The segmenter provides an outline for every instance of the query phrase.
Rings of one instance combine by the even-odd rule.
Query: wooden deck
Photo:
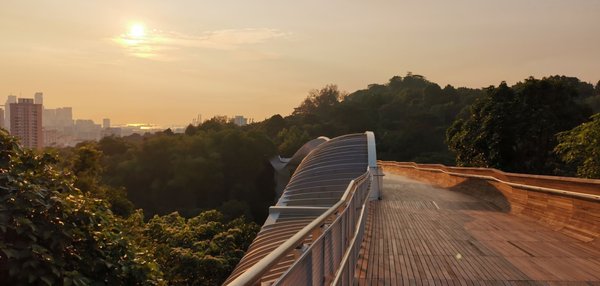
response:
[[[357,269],[358,285],[600,285],[600,248],[584,243],[553,230],[532,220],[501,212],[495,206],[461,193],[435,187],[392,174],[384,176],[383,200],[373,202]]]

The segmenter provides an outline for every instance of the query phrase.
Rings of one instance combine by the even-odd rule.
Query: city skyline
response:
[[[124,127],[131,126],[144,126],[154,130],[160,130],[168,128],[185,128],[190,124],[197,125],[211,119],[222,119],[236,124],[237,125],[245,125],[254,122],[254,118],[246,117],[243,115],[229,115],[215,114],[209,117],[205,117],[203,118],[201,113],[197,113],[194,118],[191,118],[188,122],[176,124],[160,124],[153,122],[114,122],[105,116],[100,116],[99,119],[82,116],[73,116],[73,121],[80,120],[90,120],[96,123],[101,123],[103,127],[107,119],[110,126]],[[16,104],[16,100],[20,98],[25,99],[32,99],[37,103],[42,104],[44,111],[49,111],[67,109],[73,114],[77,114],[72,106],[62,106],[48,105],[44,103],[44,93],[38,91],[31,95],[18,95],[10,94],[6,96],[6,100],[3,101],[0,95],[0,102],[5,102],[4,106],[0,104],[0,109],[4,112],[8,111],[8,104],[12,99]],[[10,128],[10,123],[6,121],[10,115],[10,112],[8,112],[9,116],[2,116],[2,122],[6,127]],[[45,120],[44,124],[47,123]]]
[[[40,149],[46,147],[59,147],[75,146],[79,143],[86,141],[97,141],[108,136],[122,137],[135,134],[142,135],[162,131],[170,127],[172,132],[182,133],[186,130],[184,126],[161,126],[150,124],[111,124],[111,118],[102,118],[102,125],[91,119],[73,118],[73,107],[62,107],[52,108],[44,105],[44,92],[37,92],[31,97],[18,97],[14,95],[8,95],[5,102],[0,108],[0,126],[18,139],[25,148]],[[241,116],[224,119],[240,126],[247,125],[248,119]],[[201,119],[198,114],[197,120]]]
[[[218,3],[182,2],[176,5],[162,1],[66,1],[58,5],[51,1],[7,1],[0,3],[0,35],[4,36],[0,50],[0,95],[28,97],[41,90],[46,96],[46,105],[52,107],[73,106],[75,118],[90,118],[97,122],[106,117],[117,123],[152,123],[165,126],[187,124],[200,113],[206,118],[221,114],[232,116],[238,114],[261,120],[277,113],[287,115],[307,96],[308,91],[332,83],[349,93],[373,83],[384,83],[394,75],[404,76],[408,72],[423,75],[435,83],[476,88],[497,85],[504,80],[511,84],[530,76],[540,77],[558,74],[576,77],[595,84],[600,78],[599,61],[600,1],[505,1],[493,3],[470,1],[435,1],[417,2],[382,1],[367,4],[356,1],[252,2],[223,1]]]

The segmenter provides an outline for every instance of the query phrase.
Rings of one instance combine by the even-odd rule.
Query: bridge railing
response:
[[[370,187],[370,177],[368,172],[355,180],[351,181],[344,195],[340,201],[344,203],[331,219],[330,225],[326,227],[322,234],[313,234],[317,239],[307,246],[301,255],[289,269],[272,285],[350,285],[354,275],[354,271],[364,232]]]
[[[354,236],[348,245],[346,253],[343,258],[332,285],[349,285],[353,284],[357,263],[359,258],[359,254],[364,236],[369,209],[368,199],[363,202],[359,215],[358,220],[356,224],[357,228],[355,229]],[[372,186],[369,186],[367,196],[369,198],[372,189]],[[372,177],[375,180],[379,177]]]
[[[395,168],[406,169],[411,169],[434,173],[442,173],[449,176],[478,179],[496,182],[508,186],[520,189],[544,193],[548,194],[565,196],[596,201],[600,201],[600,180],[568,177],[550,176],[526,174],[510,173],[491,168],[463,167],[452,167],[436,164],[419,164],[411,162],[403,162],[379,161],[379,164],[385,169],[391,170]]]
[[[372,176],[369,170],[362,175],[351,181],[341,199],[329,209],[230,283],[227,285],[256,285],[260,283],[262,277],[284,257],[292,254],[299,256],[286,272],[275,281],[273,285],[329,285],[335,282],[338,285],[349,285],[353,276],[365,226]]]

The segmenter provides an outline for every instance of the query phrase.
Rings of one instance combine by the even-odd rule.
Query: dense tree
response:
[[[67,155],[63,160],[63,166],[67,167],[75,177],[75,186],[84,193],[106,201],[114,213],[123,217],[129,216],[134,210],[134,206],[132,202],[127,199],[127,193],[125,189],[121,187],[110,186],[102,182],[105,164],[103,163],[105,155],[103,151],[98,149],[96,144],[89,142],[84,142],[73,149],[71,156]],[[103,142],[108,144],[105,148],[109,154],[117,154],[124,149],[118,146],[117,140],[113,137],[108,137],[108,139],[103,139]],[[66,155],[64,151],[62,155]]]
[[[188,218],[206,209],[219,208],[229,217],[244,214],[256,222],[261,223],[274,199],[272,172],[267,160],[276,154],[290,156],[307,141],[322,135],[330,137],[369,130],[376,131],[379,158],[386,160],[409,161],[496,167],[513,171],[551,173],[562,165],[552,150],[556,144],[555,133],[569,129],[582,122],[589,112],[580,107],[596,97],[593,86],[571,77],[555,76],[539,80],[531,78],[512,87],[505,85],[485,90],[454,87],[448,84],[443,88],[422,76],[409,73],[405,77],[395,76],[385,84],[375,84],[347,95],[332,84],[310,91],[308,97],[287,117],[276,115],[262,122],[239,128],[222,117],[215,117],[197,126],[190,125],[182,135],[163,132],[153,135],[102,139],[96,148],[102,152],[102,184],[107,184],[114,189],[125,188],[129,199],[149,216],[177,211]],[[456,155],[449,151],[448,145],[455,151]],[[83,175],[79,184],[86,182]],[[444,142],[448,132],[448,144]]]
[[[0,131],[0,184],[2,191],[0,198],[0,282],[9,285],[57,285],[160,285],[164,284],[158,266],[153,260],[152,255],[136,244],[134,240],[124,234],[128,228],[123,220],[111,214],[107,204],[100,200],[85,195],[74,187],[74,179],[69,174],[55,168],[57,159],[48,154],[39,155],[29,151],[22,150],[13,138],[7,135],[5,131]]]
[[[284,157],[290,157],[301,147],[307,142],[312,139],[307,132],[302,130],[298,126],[293,126],[288,129],[284,129],[278,133],[277,138],[280,143],[278,149],[278,154]]]
[[[294,109],[294,114],[299,115],[323,115],[332,110],[333,107],[336,106],[345,95],[345,93],[339,91],[338,87],[335,85],[328,85],[323,88],[319,90],[315,89],[310,91],[308,96],[298,107]]]
[[[280,151],[293,154],[294,149],[310,139],[320,136],[334,137],[339,135],[370,130],[377,134],[379,158],[390,160],[445,163],[453,165],[454,159],[444,142],[445,132],[459,112],[483,93],[479,90],[463,88],[457,89],[449,85],[443,89],[438,85],[427,80],[423,76],[410,74],[405,77],[395,76],[386,84],[372,84],[366,89],[346,95],[338,91],[337,87],[329,85],[319,90],[313,90],[292,115],[285,118],[287,132],[299,139],[305,132],[308,136],[299,140],[283,140],[283,136],[274,139]],[[299,130],[292,130],[295,126]]]
[[[218,121],[209,121],[197,127],[188,127],[188,131],[194,129],[193,135],[177,134],[173,135],[159,134],[148,136],[141,142],[127,142],[128,138],[120,139],[114,138],[100,141],[98,147],[101,151],[108,148],[120,150],[105,156],[104,182],[114,187],[126,187],[128,197],[137,207],[141,207],[147,215],[164,214],[177,211],[188,217],[196,214],[203,210],[218,208],[224,205],[224,210],[233,210],[232,203],[224,204],[230,200],[245,202],[248,210],[236,210],[236,213],[250,214],[251,219],[262,221],[266,216],[269,207],[274,201],[273,171],[267,160],[276,153],[274,143],[263,133],[252,129],[244,130],[232,124]],[[122,148],[114,148],[114,146],[125,146]]]
[[[591,117],[591,121],[582,124],[568,131],[562,132],[558,134],[558,139],[559,143],[554,150],[564,161],[575,166],[577,171],[577,175],[581,177],[600,179],[600,112]]]
[[[104,137],[99,141],[100,143],[98,147],[101,147],[100,151],[106,156],[111,156],[121,155],[127,152],[131,148],[131,144],[119,137],[110,136]],[[129,136],[130,141],[138,141],[136,140],[131,140],[133,136]]]
[[[557,143],[555,136],[558,132],[570,129],[584,121],[590,113],[589,109],[576,102],[580,95],[572,78],[562,77],[550,77],[539,80],[532,77],[509,88],[504,82],[498,88],[490,87],[487,91],[487,96],[472,106],[468,119],[457,119],[447,132],[447,140],[450,148],[456,153],[457,165],[468,166],[495,167],[506,171],[551,174],[561,167],[560,161],[552,152]]]
[[[272,138],[275,138],[283,129],[287,127],[287,124],[285,120],[281,115],[277,114],[264,121],[263,125],[264,127],[264,131],[266,135]]]
[[[594,95],[586,98],[583,101],[592,109],[594,113],[596,113],[600,112],[600,82],[599,80],[594,89]]]
[[[101,189],[107,187],[96,181],[102,172],[99,163],[103,158],[102,152],[89,142],[72,150],[74,154],[67,157],[68,163],[61,165],[56,157],[47,153],[41,154],[21,149],[15,139],[0,131],[0,249],[0,284],[13,285],[220,285],[238,262],[258,231],[258,226],[241,218],[226,217],[214,209],[186,219],[175,213],[163,216],[155,216],[145,224],[141,209],[126,218],[113,215]],[[119,140],[112,138],[103,141],[113,154],[124,153]],[[79,177],[89,177],[85,181],[86,192],[77,188]]]
[[[231,122],[228,122],[226,117],[222,116],[216,116],[204,122],[200,125],[197,126],[197,130],[200,131],[219,131],[227,129],[235,129],[236,125]]]
[[[94,190],[98,186],[101,173],[102,173],[102,167],[101,163],[102,153],[91,144],[89,145],[83,145],[75,150],[75,155],[71,163],[71,169],[76,178],[75,186],[86,193]]]
[[[191,124],[189,124],[186,128],[184,134],[190,136],[195,135],[197,131],[196,127]]]
[[[515,134],[512,128],[514,127],[512,113],[516,108],[516,97],[512,89],[503,82],[498,88],[489,88],[487,98],[478,102],[471,107],[471,116],[468,120],[457,119],[448,130],[447,134],[449,148],[456,153],[456,161],[461,166],[476,166],[502,168],[510,164],[515,156],[512,146]]]
[[[237,264],[252,241],[259,229],[257,225],[253,223],[248,224],[242,219],[227,220],[218,211],[207,211],[187,220],[176,212],[163,216],[155,216],[148,223],[144,224],[141,219],[141,215],[138,215],[139,228],[142,232],[142,236],[147,238],[147,247],[155,250],[155,254],[166,279],[170,285],[220,285]]]

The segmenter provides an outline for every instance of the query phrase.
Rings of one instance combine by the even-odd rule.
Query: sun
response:
[[[139,23],[136,23],[131,26],[129,30],[129,36],[133,38],[143,38],[146,34],[144,25]]]

